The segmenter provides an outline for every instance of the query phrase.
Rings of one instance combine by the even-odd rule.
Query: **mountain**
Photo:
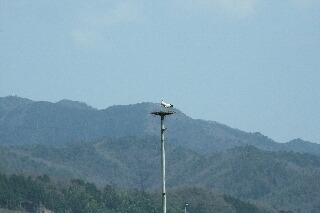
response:
[[[320,150],[320,146],[317,144],[306,141],[303,140],[298,138],[290,141],[289,142],[282,145],[282,149],[283,151],[288,150],[295,152],[307,153],[318,154],[319,156]]]
[[[74,101],[69,100],[65,99],[64,99],[60,101],[55,104],[60,105],[66,107],[74,108],[82,110],[87,109],[89,110],[94,109],[93,107],[86,104],[86,103]]]
[[[276,152],[259,150],[253,146],[238,147],[222,152],[201,154],[178,146],[167,144],[166,149],[166,163],[167,185],[168,189],[191,187],[195,187],[218,193],[227,194],[240,199],[280,209],[307,212],[320,212],[320,156],[290,152]],[[135,188],[147,190],[161,189],[161,160],[160,143],[155,136],[140,137],[106,138],[100,140],[84,142],[75,142],[53,147],[43,145],[25,146],[0,145],[0,168],[10,173],[47,174],[52,177],[67,178],[79,178],[92,182],[100,186],[111,185],[117,188]]]
[[[73,141],[86,140],[93,140],[105,137],[120,137],[129,136],[160,135],[160,117],[149,113],[162,109],[159,104],[149,103],[144,103],[128,105],[112,106],[102,110],[98,110],[84,103],[68,100],[64,100],[54,103],[39,101],[37,102],[14,96],[0,97],[0,143],[5,144],[35,144],[58,145]],[[272,151],[291,151],[305,153],[310,153],[320,155],[320,145],[300,140],[294,140],[288,143],[282,144],[278,143],[267,137],[259,133],[249,133],[212,121],[208,121],[190,118],[179,110],[173,109],[176,113],[165,118],[165,124],[167,128],[166,135],[166,141],[169,143],[182,146],[200,153],[214,152],[221,151],[235,147],[241,146],[252,145],[260,149]]]
[[[44,174],[62,179],[79,178],[92,182],[101,187],[108,184],[121,189],[134,188],[149,190],[155,190],[161,188],[160,149],[160,117],[149,114],[160,109],[159,104],[145,103],[109,107],[100,111],[83,103],[65,100],[54,103],[39,101],[34,101],[13,96],[0,98],[0,170],[7,173]],[[189,187],[196,187],[210,192],[226,194],[232,197],[225,197],[225,201],[237,203],[234,197],[267,206],[268,208],[290,210],[297,212],[320,212],[320,156],[319,145],[298,139],[282,144],[278,143],[259,133],[247,133],[213,121],[207,121],[190,118],[178,109],[174,109],[175,113],[165,119],[167,129],[165,135],[167,155],[166,159],[167,187],[171,190]]]

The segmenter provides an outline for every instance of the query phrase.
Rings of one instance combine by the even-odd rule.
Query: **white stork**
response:
[[[166,108],[170,108],[174,106],[171,104],[165,103],[162,99],[161,104],[162,106]]]

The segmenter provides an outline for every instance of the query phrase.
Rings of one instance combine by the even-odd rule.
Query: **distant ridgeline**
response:
[[[155,135],[159,137],[159,119],[155,116],[150,115],[150,111],[155,111],[161,109],[160,104],[148,103],[135,104],[131,105],[112,106],[106,109],[100,110],[95,109],[84,103],[73,101],[63,100],[56,103],[44,102],[43,101],[37,102],[14,96],[0,98],[0,143],[5,144],[35,144],[56,145],[63,144],[74,141],[86,141],[100,139],[104,137],[117,137]],[[299,139],[283,144],[275,142],[269,138],[258,133],[248,133],[235,129],[226,126],[213,121],[207,121],[190,118],[177,109],[173,110],[177,112],[165,121],[168,128],[166,136],[168,143],[179,145],[197,152],[204,153],[221,151],[235,147],[241,146],[252,145],[262,150],[277,151],[290,151],[315,154],[320,155],[320,145],[304,141]]]

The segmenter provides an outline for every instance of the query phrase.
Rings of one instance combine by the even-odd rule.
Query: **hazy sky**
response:
[[[81,101],[100,109],[115,105],[123,105],[144,102],[160,102],[162,98],[192,118],[212,120],[249,132],[259,132],[279,142],[286,142],[297,137],[320,144],[320,0],[172,0],[154,1],[146,0],[110,1],[94,0],[90,1],[72,0],[0,0],[0,96],[15,95],[38,101],[42,100],[56,102],[62,99]]]

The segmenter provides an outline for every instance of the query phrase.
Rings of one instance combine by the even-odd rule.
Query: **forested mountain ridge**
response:
[[[65,100],[60,101],[56,103],[44,102],[43,101],[37,102],[14,96],[0,97],[0,143],[5,144],[35,144],[58,145],[73,141],[86,140],[93,140],[105,137],[116,137],[133,136],[154,135],[159,136],[159,118],[150,114],[150,112],[161,109],[159,104],[149,103],[144,103],[128,105],[112,106],[102,110],[98,110],[80,102]],[[173,109],[176,113],[166,119],[166,125],[168,128],[168,133],[166,137],[168,143],[185,146],[187,148],[201,153],[221,151],[235,147],[240,146],[252,145],[264,150],[277,151],[281,150],[315,154],[320,155],[320,145],[300,140],[296,140],[283,144],[277,143],[271,139],[259,133],[247,133],[213,121],[208,121],[190,118],[177,109]]]
[[[221,193],[230,195],[244,200],[253,201],[281,209],[308,212],[316,212],[320,210],[320,157],[314,155],[289,152],[279,152],[263,151],[251,146],[234,148],[220,153],[212,153],[202,154],[169,144],[166,148],[167,176],[167,188],[182,188],[188,186],[194,186]],[[123,138],[109,138],[88,142],[76,142],[57,147],[50,147],[42,145],[28,146],[18,146],[0,145],[0,167],[14,173],[19,172],[46,174],[50,176],[68,178],[80,178],[94,183],[100,186],[108,184],[118,188],[161,189],[160,144],[157,137],[127,137]]]
[[[151,115],[150,112],[161,109],[159,104],[146,103],[118,106],[112,106],[106,109],[98,110],[83,103],[65,100],[54,103],[40,101],[38,102],[12,96],[0,98],[0,169],[9,173],[46,174],[51,177],[66,178],[80,178],[102,187],[108,184],[118,188],[156,189],[161,188],[160,149],[160,132],[159,117]],[[284,144],[277,143],[269,138],[259,133],[248,133],[211,121],[207,121],[190,118],[177,109],[172,109],[177,113],[166,118],[167,187],[180,189],[189,186],[196,187],[233,196],[245,200],[259,203],[279,209],[308,212],[320,212],[320,168],[319,145],[297,139]],[[230,200],[235,202],[231,196]]]

